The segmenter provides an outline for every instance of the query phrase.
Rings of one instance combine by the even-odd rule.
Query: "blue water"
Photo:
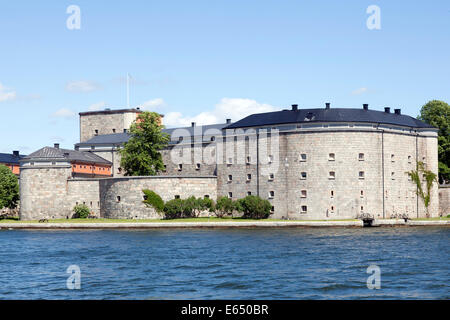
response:
[[[406,228],[336,228],[314,229],[297,228],[283,229],[178,229],[131,231],[0,231],[0,299],[7,299],[450,299],[450,277],[449,256],[450,228],[410,227]],[[67,275],[66,270],[69,265],[78,265],[81,270],[81,290],[69,290],[66,286]],[[372,264],[379,265],[381,272],[381,289],[372,290],[367,289],[367,267]]]

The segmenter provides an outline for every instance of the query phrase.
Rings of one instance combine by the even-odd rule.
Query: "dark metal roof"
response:
[[[137,113],[141,113],[142,111],[143,110],[132,108],[130,109],[120,109],[114,110],[108,109],[96,111],[80,112],[79,115],[81,116],[90,115],[109,114],[126,113],[130,112]]]
[[[19,160],[25,157],[25,155],[21,155],[17,156],[13,154],[0,153],[0,163],[7,164],[19,164]]]
[[[432,128],[434,127],[410,116],[393,113],[388,113],[383,111],[343,108],[318,108],[316,109],[300,109],[295,111],[291,110],[285,110],[273,112],[254,114],[248,116],[243,119],[228,126],[225,129],[249,127],[254,127],[272,125],[294,123],[335,122],[364,122],[388,124],[419,128]]]
[[[107,145],[117,145],[126,143],[130,138],[130,133],[125,131],[124,133],[120,133],[101,135],[96,136],[84,142],[75,144],[76,147],[84,146]],[[192,126],[188,127],[170,128],[166,128],[162,130],[164,132],[170,135],[177,129],[183,129],[188,131],[189,135],[194,136],[195,130],[196,127],[198,131],[201,127],[201,133],[204,135],[209,130],[218,129],[216,130],[221,130],[225,127],[231,123],[224,123],[218,124],[199,126],[195,127]]]
[[[86,146],[102,144],[108,145],[111,144],[122,144],[128,141],[130,137],[130,133],[122,132],[124,133],[120,133],[101,135],[95,136],[92,138],[84,142],[75,144],[75,146]]]
[[[103,164],[107,164],[111,165],[112,163],[97,155],[93,153],[89,152],[85,152],[73,150],[56,148],[49,147],[45,147],[38,150],[23,158],[23,160],[52,160],[56,159],[67,160],[71,162],[75,161],[78,162],[92,163]]]

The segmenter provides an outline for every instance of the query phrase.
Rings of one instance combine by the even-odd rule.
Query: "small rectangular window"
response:
[[[249,156],[247,156],[246,160],[246,164],[250,164],[251,162],[251,157]]]
[[[205,199],[209,199],[211,197],[208,195],[209,194],[205,195],[204,196]]]
[[[360,192],[360,196],[361,198],[364,197],[364,192],[362,189]]]
[[[274,174],[272,173],[270,174],[269,175],[268,181],[269,179],[269,181],[273,181],[274,179]]]
[[[231,182],[233,178],[232,175],[228,175],[228,181]]]
[[[121,197],[119,196],[117,196],[117,202],[120,202],[121,201]]]
[[[269,198],[274,198],[274,191],[269,191]]]
[[[301,206],[301,213],[305,214],[306,212],[307,214],[307,207],[308,206],[305,205]]]
[[[391,172],[391,179],[394,180],[395,180],[395,172]]]
[[[335,161],[335,154],[334,153],[330,153],[328,159],[330,161]]]
[[[359,179],[364,179],[365,178],[365,174],[364,171],[359,171]]]
[[[408,159],[408,163],[411,163],[412,162],[412,158],[409,154]]]
[[[251,179],[251,174],[247,174],[247,181],[250,181]]]
[[[270,165],[273,161],[273,157],[274,156],[270,155],[268,157],[268,162]]]
[[[395,162],[395,155],[393,154],[391,154],[391,162]]]
[[[231,158],[228,158],[227,163],[229,165],[231,165],[233,162],[233,158],[229,157]]]
[[[335,197],[334,196],[334,191],[332,190],[331,189],[330,194],[331,198]]]
[[[180,195],[175,195],[174,198],[176,199],[180,199]]]
[[[199,164],[198,162],[196,165],[196,170],[200,170],[201,166],[200,162]]]
[[[271,212],[274,212],[274,206],[271,207]]]
[[[116,133],[116,129],[112,129],[112,132],[115,133]]]
[[[362,205],[360,208],[361,213],[363,210],[364,212],[364,207]]]
[[[360,160],[358,161],[364,161],[364,153],[359,153],[358,159]]]
[[[334,171],[330,171],[329,174],[329,178],[330,180],[334,180],[335,178],[335,172]]]
[[[307,178],[307,173],[305,172],[301,172],[301,176],[300,179],[302,180],[306,180]]]
[[[305,162],[307,159],[307,155],[305,154],[300,154],[300,156],[299,160],[303,162]]]
[[[330,211],[333,212],[334,212],[335,208],[334,206],[331,206]]]
[[[231,198],[232,198],[233,194],[232,196],[232,192],[228,192],[228,197]]]
[[[249,191],[247,192],[247,196],[249,196],[253,194],[251,193],[253,192]]]
[[[183,165],[182,164],[178,164],[178,171],[182,171],[182,169]]]
[[[301,198],[306,198],[307,196],[307,190],[301,190]]]

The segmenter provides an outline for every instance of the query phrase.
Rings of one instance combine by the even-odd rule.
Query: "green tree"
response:
[[[265,219],[269,217],[271,210],[272,204],[267,200],[261,198],[257,196],[250,195],[238,200],[236,207],[238,211],[243,212],[243,218],[261,219]]]
[[[85,219],[89,217],[90,211],[89,207],[83,204],[78,204],[80,205],[76,205],[73,209],[74,213],[75,214],[71,217],[75,219],[81,218],[79,219]]]
[[[429,211],[429,206],[431,198],[431,190],[434,182],[437,182],[437,178],[436,174],[431,171],[425,169],[423,162],[418,162],[416,170],[412,170],[407,173],[411,178],[414,183],[416,184],[417,188],[417,194],[422,200],[424,204],[426,211],[426,216],[430,218]],[[422,185],[422,177],[426,184],[424,189]]]
[[[17,177],[15,176],[9,168],[3,165],[0,165],[0,208],[9,208],[11,209],[16,208],[19,197],[19,186]]]
[[[222,218],[227,215],[231,215],[232,214],[235,207],[233,200],[225,196],[224,196],[217,198],[216,209],[216,216],[220,218]]]
[[[121,166],[125,171],[125,175],[130,176],[146,176],[155,175],[164,169],[164,165],[160,151],[166,147],[170,139],[168,134],[162,132],[163,127],[160,123],[160,115],[153,112],[144,112],[139,114],[135,122],[131,125],[130,130],[131,136],[129,140],[120,151],[121,157]]]
[[[445,102],[437,100],[430,101],[422,107],[418,119],[424,121],[433,126],[439,128],[438,137],[438,149],[439,171],[439,179],[441,183],[450,180],[450,105]]]

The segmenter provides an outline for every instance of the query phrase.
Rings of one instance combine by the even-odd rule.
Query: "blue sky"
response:
[[[194,121],[202,123],[238,118],[253,111],[264,111],[285,108],[294,103],[305,108],[322,107],[325,102],[331,102],[333,107],[358,107],[367,102],[371,108],[380,110],[384,107],[401,108],[403,113],[416,116],[421,106],[431,99],[450,100],[450,1],[444,1],[243,1],[132,1],[8,1],[0,0],[0,110],[2,119],[0,129],[0,153],[20,149],[24,154],[58,141],[65,148],[72,148],[79,138],[78,112],[108,107],[117,108],[126,106],[126,90],[125,77],[128,71],[132,76],[131,106],[140,106],[166,114],[167,125],[181,125]],[[73,4],[81,8],[81,30],[70,30],[66,27],[67,7]],[[381,9],[381,30],[368,30],[366,8],[375,4]]]

